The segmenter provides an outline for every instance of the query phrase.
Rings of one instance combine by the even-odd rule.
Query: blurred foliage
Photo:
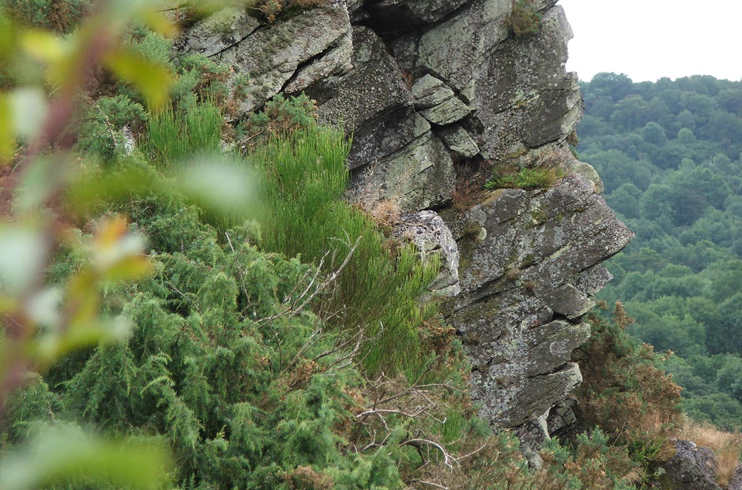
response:
[[[0,11],[20,24],[26,26],[53,30],[63,33],[68,33],[91,11],[93,2],[89,0],[1,0],[0,5]]]
[[[742,83],[701,76],[636,83],[623,75],[602,73],[582,85],[587,110],[580,127],[580,158],[594,165],[605,182],[607,202],[637,235],[630,246],[607,264],[615,278],[600,295],[610,302],[620,300],[636,322],[627,331],[659,350],[671,350],[677,354],[666,365],[683,388],[683,410],[700,421],[711,421],[728,429],[742,427],[742,394],[729,383],[725,374],[734,371],[742,360],[742,296],[738,296],[742,282],[742,123]]]

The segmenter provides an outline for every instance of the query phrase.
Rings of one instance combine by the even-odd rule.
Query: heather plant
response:
[[[0,10],[20,23],[26,26],[53,30],[64,33],[70,32],[90,11],[92,7],[92,0],[1,0],[0,5]]]
[[[511,11],[506,20],[507,25],[510,31],[517,37],[526,37],[538,34],[541,28],[542,14],[535,8],[533,0],[515,0]]]
[[[577,392],[581,407],[581,423],[586,427],[599,427],[617,443],[627,446],[632,457],[646,469],[671,457],[672,449],[667,439],[676,433],[681,424],[680,409],[680,388],[672,380],[672,376],[665,374],[662,366],[665,359],[654,353],[650,345],[639,345],[624,331],[633,321],[625,312],[621,304],[617,302],[613,321],[606,321],[595,316],[591,317],[592,333],[590,341],[579,349],[575,355],[580,364],[584,379]]]

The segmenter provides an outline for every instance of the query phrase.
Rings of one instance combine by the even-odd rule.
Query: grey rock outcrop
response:
[[[721,490],[720,486],[716,484],[716,461],[714,453],[710,448],[698,446],[691,441],[677,440],[675,444],[676,454],[656,472],[663,489],[672,490]]]
[[[219,12],[199,23],[188,31],[181,49],[185,52],[201,53],[232,66],[236,74],[248,78],[242,92],[247,95],[241,100],[239,110],[244,115],[262,107],[265,102],[280,92],[297,92],[324,78],[351,70],[350,58],[352,51],[350,35],[351,26],[346,4],[341,0],[333,0],[322,6],[274,24],[265,24],[248,15],[245,9],[232,8]]]
[[[412,242],[420,251],[424,258],[433,254],[437,254],[441,262],[441,266],[439,274],[429,289],[434,293],[445,296],[455,296],[460,293],[459,270],[459,251],[452,233],[438,214],[433,211],[422,211],[402,216],[399,223],[394,227],[394,237]]]
[[[582,379],[578,365],[570,362],[572,351],[589,337],[590,328],[581,318],[593,305],[592,297],[611,277],[600,263],[625,247],[633,235],[599,197],[603,185],[592,167],[575,159],[565,143],[579,121],[583,109],[576,75],[566,73],[567,43],[573,34],[556,0],[536,0],[531,4],[543,14],[539,34],[521,38],[510,34],[506,21],[513,0],[333,0],[326,4],[269,25],[232,10],[192,26],[182,43],[184,51],[199,52],[231,63],[237,75],[250,75],[246,98],[240,102],[243,114],[258,109],[275,94],[304,91],[317,101],[320,121],[340,125],[354,137],[349,159],[355,195],[396,201],[405,213],[394,234],[417,245],[422,254],[439,253],[444,267],[432,289],[449,296],[444,313],[458,332],[472,361],[472,394],[493,426],[516,428],[535,450],[541,440],[575,422],[567,396]],[[461,203],[459,187],[474,172],[501,168],[560,168],[566,176],[546,190],[501,189],[484,193],[479,180],[476,203]]]

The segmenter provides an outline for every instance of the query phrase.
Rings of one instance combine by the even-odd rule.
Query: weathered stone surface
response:
[[[331,97],[322,97],[323,87],[309,89],[308,94],[325,100],[319,107],[318,113],[321,121],[335,124],[342,123],[348,132],[357,130],[364,122],[369,122],[400,108],[412,107],[413,98],[402,77],[401,71],[395,61],[388,52],[382,40],[370,29],[363,27],[353,27],[353,43],[354,47],[353,62],[355,69],[341,79],[331,89]]]
[[[691,441],[677,440],[675,443],[676,455],[662,466],[659,472],[659,480],[663,489],[672,490],[722,490],[715,482],[715,456],[711,449],[704,447],[699,447]]]
[[[183,38],[183,50],[187,52],[198,52],[210,57],[215,56],[231,48],[236,46],[260,28],[261,24],[258,20],[248,15],[244,8],[230,7],[220,11],[191,27]]]
[[[450,124],[460,120],[467,116],[472,110],[459,99],[455,96],[436,106],[421,110],[420,114],[433,124],[442,126]]]
[[[571,284],[563,284],[563,285],[551,291],[544,294],[543,299],[546,304],[556,313],[565,316],[569,319],[574,319],[582,316],[592,309],[595,304],[586,294]]]
[[[454,127],[443,129],[438,134],[450,150],[464,157],[469,158],[476,156],[479,152],[479,148],[474,140],[465,129],[459,126],[454,126]]]
[[[471,0],[383,0],[368,4],[367,10],[372,20],[370,26],[382,32],[396,31],[412,29],[423,24],[428,24],[438,21]]]
[[[455,184],[455,174],[453,163],[446,147],[438,138],[429,132],[398,151],[368,167],[365,171],[357,176],[355,189],[362,194],[376,194],[388,199],[396,200],[404,211],[413,211],[442,205],[450,201]]]
[[[348,12],[344,0],[335,0],[323,6],[308,10],[281,22],[256,26],[256,21],[245,14],[234,10],[227,19],[220,19],[225,14],[219,13],[197,24],[187,36],[183,50],[187,52],[200,52],[233,66],[237,73],[250,76],[244,88],[245,97],[240,101],[239,110],[243,115],[261,107],[264,103],[283,89],[302,64],[310,62],[320,55],[320,65],[316,70],[305,69],[301,71],[301,81],[296,82],[294,89],[300,90],[322,77],[342,72],[350,67],[350,60],[342,55],[350,55],[347,46],[347,36],[351,28]],[[334,52],[322,57],[328,50]]]
[[[471,227],[480,227],[485,231],[475,237],[462,236],[459,242],[462,266],[460,273],[462,292],[456,299],[450,319],[461,335],[475,366],[486,366],[473,376],[476,397],[484,404],[486,417],[499,425],[514,426],[539,417],[551,406],[563,400],[579,380],[576,365],[568,365],[570,351],[588,338],[589,328],[585,324],[551,320],[556,316],[576,321],[594,305],[589,296],[602,287],[609,276],[603,267],[593,268],[625,246],[633,236],[595,192],[592,183],[579,175],[572,175],[547,191],[526,191],[518,189],[503,189],[492,192],[483,202],[470,210],[464,217]]]
[[[428,109],[437,106],[450,99],[455,95],[452,89],[444,84],[442,81],[429,74],[417,80],[413,85],[411,90],[415,100],[415,108],[419,110],[424,109]]]
[[[459,252],[455,239],[445,223],[435,211],[422,211],[404,215],[394,229],[394,236],[399,239],[411,241],[420,251],[423,256],[428,256],[432,254],[440,254],[441,268],[438,276],[429,289],[434,292],[446,296],[456,296],[460,291],[458,272],[459,266]]]
[[[408,106],[395,111],[394,117],[383,117],[379,119],[374,119],[358,127],[353,137],[353,145],[349,159],[349,169],[355,170],[366,165],[376,163],[409,145],[415,141],[421,142],[430,136],[430,123]]]
[[[283,89],[284,92],[290,94],[300,92],[306,89],[311,85],[330,76],[349,72],[353,68],[351,60],[353,51],[352,35],[349,31],[337,42],[337,46],[320,55],[319,58],[305,66],[300,67]]]
[[[485,158],[500,160],[511,158],[529,148],[535,148],[550,142],[564,139],[575,129],[581,114],[581,100],[576,76],[564,72],[567,55],[567,41],[573,36],[561,7],[554,7],[545,13],[539,35],[525,40],[511,38],[501,44],[494,53],[483,65],[471,90],[472,108],[476,111],[467,129],[473,134],[481,133],[479,144]]]
[[[558,403],[550,409],[547,419],[547,434],[559,434],[571,428],[578,422],[574,412],[574,408],[577,404],[576,400],[572,398],[569,398]]]
[[[509,34],[503,21],[512,8],[512,0],[474,0],[457,15],[425,32],[420,38],[417,50],[418,57],[417,64],[426,67],[447,81],[454,90],[463,91],[471,82],[479,71],[484,60]]]
[[[603,192],[604,186],[602,180],[593,166],[587,163],[572,159],[565,167],[566,172],[568,173],[581,175],[593,183],[595,192],[599,194]]]

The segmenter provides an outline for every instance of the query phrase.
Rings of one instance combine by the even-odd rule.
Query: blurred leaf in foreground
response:
[[[84,481],[96,484],[108,483],[134,489],[146,489],[157,488],[166,482],[171,463],[166,451],[151,444],[129,440],[125,441],[105,439],[88,435],[78,428],[68,426],[64,427],[47,426],[40,429],[37,436],[33,438],[22,448],[7,458],[0,470],[0,490],[29,490],[50,485]]]

